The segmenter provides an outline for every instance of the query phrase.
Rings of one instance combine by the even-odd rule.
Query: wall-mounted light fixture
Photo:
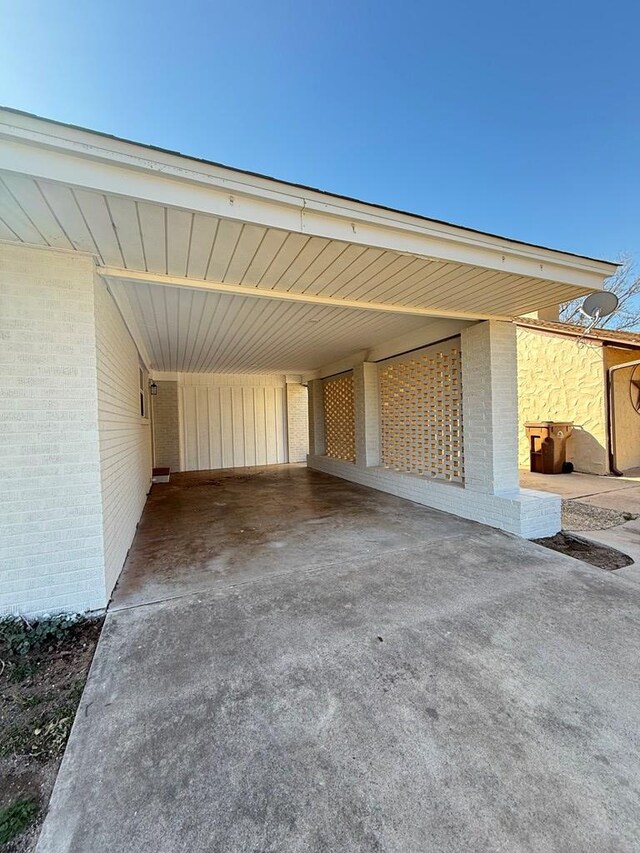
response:
[[[158,389],[158,387],[155,381],[151,381],[149,385],[150,394],[153,396],[157,395]]]

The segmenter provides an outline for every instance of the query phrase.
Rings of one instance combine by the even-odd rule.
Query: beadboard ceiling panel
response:
[[[110,281],[109,286],[127,322],[144,344],[152,369],[160,371],[233,373],[302,373],[425,326],[426,318],[266,299],[251,295],[247,297],[150,284]]]

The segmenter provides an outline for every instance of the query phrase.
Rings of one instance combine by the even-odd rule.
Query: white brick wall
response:
[[[518,488],[517,348],[515,327],[511,322],[481,322],[462,331],[462,362],[463,418],[465,458],[465,486],[469,489],[497,494]]]
[[[559,528],[560,498],[555,495],[525,490],[516,490],[512,493],[498,496],[467,490],[461,484],[439,481],[416,475],[391,471],[383,467],[362,468],[324,456],[308,456],[307,463],[310,468],[404,498],[426,506],[454,514],[528,538],[535,538],[554,534]]]
[[[356,466],[323,456],[322,444],[316,440],[322,429],[320,400],[310,391],[311,452],[307,459],[309,467],[420,503],[529,538],[551,535],[560,529],[560,500],[558,496],[519,489],[517,457],[517,411],[515,327],[510,323],[483,322],[462,331],[462,383],[465,468],[465,485],[444,482],[421,476],[392,471],[375,465],[375,432],[379,419],[372,384],[373,371],[365,365],[354,368],[357,439],[357,462]]]
[[[154,467],[169,467],[173,473],[180,471],[179,403],[178,398],[178,381],[171,381],[155,380],[158,387],[157,395],[149,397],[152,408],[154,449]]]
[[[21,613],[31,616],[57,612],[79,612],[104,608],[121,568],[143,506],[150,479],[150,447],[148,422],[143,422],[139,414],[137,350],[104,283],[95,276],[94,259],[84,255],[0,243],[0,507],[0,614]]]
[[[30,614],[59,611],[81,611],[105,605],[97,419],[96,362],[94,315],[94,266],[92,258],[7,244],[0,244],[0,454],[0,614],[19,612]]]
[[[319,456],[324,455],[325,451],[324,405],[323,394],[323,387],[321,378],[308,381],[308,412],[309,434],[309,453],[314,456]]]
[[[286,389],[288,458],[289,463],[305,462],[308,450],[309,440],[307,388],[298,382],[287,382]]]
[[[98,414],[101,472],[101,488],[103,508],[104,560],[106,595],[109,596],[120,573],[142,512],[151,483],[151,442],[149,417],[142,418],[140,414],[139,383],[139,357],[136,347],[104,282],[95,276],[95,305],[97,372]]]
[[[363,362],[355,367],[353,372],[354,380],[355,422],[356,446],[356,465],[360,467],[378,466],[380,462],[380,425],[378,375],[378,366],[374,363]]]

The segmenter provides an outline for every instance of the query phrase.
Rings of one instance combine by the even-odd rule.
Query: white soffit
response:
[[[108,280],[108,284],[134,337],[141,343],[152,370],[168,372],[265,373],[300,373],[310,371],[357,351],[370,349],[388,340],[424,327],[428,322],[427,318],[348,308],[290,302],[184,288]]]

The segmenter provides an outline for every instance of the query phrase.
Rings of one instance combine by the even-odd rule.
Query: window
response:
[[[148,418],[147,403],[147,374],[143,367],[139,366],[139,392],[140,412],[140,416],[144,418]]]

